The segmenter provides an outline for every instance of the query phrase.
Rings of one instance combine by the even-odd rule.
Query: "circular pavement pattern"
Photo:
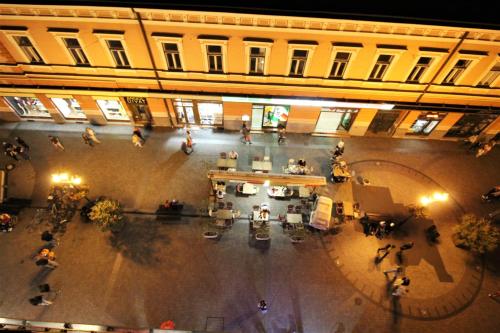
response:
[[[452,227],[458,223],[464,211],[451,195],[446,203],[437,202],[429,205],[427,217],[422,219],[411,219],[389,237],[380,240],[373,236],[366,237],[359,222],[351,221],[341,224],[340,233],[322,236],[322,243],[333,263],[359,292],[367,299],[387,310],[402,316],[423,320],[434,320],[452,316],[470,305],[479,291],[483,277],[483,263],[469,253],[454,246],[451,237],[453,232]],[[368,179],[373,189],[386,194],[390,191],[390,196],[385,195],[375,196],[372,201],[377,205],[379,200],[392,200],[391,204],[401,207],[416,203],[420,196],[431,194],[435,191],[446,192],[444,188],[429,177],[419,171],[398,163],[379,160],[353,162],[350,169],[355,171],[352,183],[353,200],[357,202],[363,185],[357,185],[361,178]],[[404,274],[411,279],[409,293],[398,301],[393,300],[390,293],[392,274],[387,277],[383,274],[384,270],[395,267],[398,263],[395,253],[400,245],[410,241],[415,242],[415,246],[410,250],[404,252],[403,260]],[[432,224],[436,225],[441,235],[439,244],[431,244],[427,242],[424,230]],[[381,263],[375,264],[376,249],[392,243],[397,246]],[[331,184],[324,194],[333,197],[339,187],[346,184]]]

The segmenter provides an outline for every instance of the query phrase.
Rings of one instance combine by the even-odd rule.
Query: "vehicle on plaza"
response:
[[[318,196],[312,207],[309,223],[310,226],[320,230],[328,230],[332,227],[331,222],[332,209],[333,205],[333,200],[325,196]]]

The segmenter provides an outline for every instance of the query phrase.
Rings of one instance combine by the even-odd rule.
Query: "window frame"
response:
[[[46,94],[46,96],[50,101],[50,102],[53,106],[53,107],[66,121],[79,122],[86,122],[90,121],[86,113],[81,106],[80,101],[72,95]],[[53,100],[54,98],[67,99],[72,99],[76,100],[81,109],[81,112],[84,114],[85,118],[67,117],[64,114]]]
[[[94,64],[93,60],[86,51],[86,45],[79,35],[79,32],[58,32],[48,31],[53,35],[60,46],[64,49],[68,59],[74,66],[83,67],[92,67]],[[83,52],[89,63],[85,65],[77,63],[70,51],[66,45],[65,38],[73,38],[77,40]]]
[[[94,35],[96,35],[101,45],[105,51],[103,52],[107,55],[108,61],[110,66],[120,70],[129,70],[135,68],[134,62],[131,56],[130,57],[131,53],[126,42],[125,37],[125,33],[123,32],[111,33],[107,33],[93,32]],[[111,51],[108,46],[108,40],[119,40],[121,43],[124,50],[130,66],[128,67],[119,67],[116,63]]]
[[[228,70],[228,66],[227,59],[228,57],[227,52],[227,48],[228,40],[216,39],[206,39],[198,38],[202,51],[204,65],[205,73],[215,75],[222,75],[227,74]],[[208,46],[221,46],[222,58],[222,72],[211,72],[209,67],[208,54]]]
[[[449,60],[449,64],[443,70],[441,77],[437,81],[440,85],[445,86],[456,86],[460,85],[470,72],[477,64],[481,59],[485,57],[484,55],[477,55],[458,53]],[[444,81],[451,71],[455,66],[458,60],[470,60],[471,62],[467,68],[462,72],[458,78],[453,84],[445,83]]]
[[[15,59],[22,59],[21,61],[29,65],[35,66],[40,65],[46,65],[50,64],[46,60],[47,58],[41,50],[39,46],[31,34],[26,30],[4,30],[0,32],[2,32],[7,38],[12,45],[13,45],[19,56],[17,58],[14,56]],[[40,57],[41,57],[42,61],[41,63],[31,63],[31,60],[27,56],[23,50],[18,44],[15,38],[17,36],[27,37],[34,48]]]
[[[124,106],[124,104],[120,98],[121,97],[109,96],[93,96],[95,95],[91,96],[95,103],[97,107],[100,111],[104,118],[107,122],[116,123],[133,123],[133,116],[128,108]],[[98,104],[98,100],[113,100],[117,101],[120,105],[121,109],[124,111],[128,118],[128,119],[109,119],[99,103]]]
[[[500,55],[497,55],[492,61],[490,65],[487,68],[482,74],[482,75],[477,76],[479,77],[473,85],[478,88],[486,89],[490,88],[494,88],[499,85],[500,81],[500,75],[495,79],[493,80],[489,86],[480,86],[479,83],[483,81],[486,76],[487,75],[491,72],[494,67],[499,66],[500,66]]]
[[[352,47],[340,46],[332,45],[330,55],[330,59],[323,78],[335,80],[344,80],[349,79],[349,75],[352,68],[352,64],[356,59],[362,47]],[[330,77],[331,70],[337,54],[337,53],[342,52],[350,53],[350,57],[342,78],[336,78]]]
[[[304,78],[308,77],[309,73],[310,65],[312,61],[311,59],[313,58],[315,49],[318,45],[292,43],[288,43],[287,66],[286,66],[284,75],[289,78]],[[290,75],[293,54],[295,50],[302,50],[308,52],[304,68],[303,74],[300,76],[295,76]]]
[[[444,52],[435,51],[437,52],[427,51],[418,51],[415,55],[411,66],[410,66],[403,79],[405,83],[410,84],[425,84],[430,82],[432,76],[440,65],[441,65],[444,58],[448,53]],[[431,64],[427,68],[418,82],[408,82],[407,80],[410,75],[421,57],[428,57],[432,58]]]
[[[245,73],[248,75],[252,75],[259,76],[264,75],[264,76],[268,75],[269,71],[269,63],[270,55],[273,43],[274,42],[264,42],[248,41],[244,41],[245,49],[245,69],[246,67]],[[264,64],[264,69],[263,73],[251,73],[250,68],[251,62],[250,64],[251,48],[255,47],[265,49]]]
[[[377,48],[370,66],[368,68],[368,72],[365,77],[365,81],[372,82],[383,82],[387,81],[387,78],[391,76],[396,64],[403,53],[408,51],[405,49],[379,48]],[[370,76],[374,68],[380,55],[388,55],[393,56],[392,60],[385,71],[384,74],[380,80],[370,79]]]
[[[184,40],[182,36],[177,37],[171,36],[158,36],[152,35],[151,37],[154,41],[156,45],[158,52],[159,52],[162,66],[163,69],[169,72],[182,72],[186,71],[186,63],[184,57],[183,58],[184,53],[182,40]],[[166,57],[163,46],[164,43],[176,44],[179,54],[181,65],[181,70],[169,70]]]

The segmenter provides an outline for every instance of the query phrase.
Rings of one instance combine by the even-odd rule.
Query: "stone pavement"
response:
[[[157,327],[161,321],[172,318],[180,329],[208,329],[232,332],[413,332],[494,332],[500,324],[497,314],[500,304],[487,297],[487,293],[500,288],[498,251],[484,262],[453,246],[450,236],[452,228],[463,212],[488,213],[500,205],[480,203],[479,195],[500,182],[498,149],[478,160],[454,142],[369,138],[346,138],[346,159],[357,175],[369,179],[371,186],[387,190],[393,203],[407,205],[415,202],[420,196],[438,190],[450,193],[451,201],[430,206],[428,219],[409,222],[391,238],[382,240],[364,236],[358,222],[345,222],[338,234],[311,233],[305,243],[293,245],[277,224],[272,224],[272,240],[268,247],[257,247],[249,237],[247,220],[239,220],[217,243],[201,238],[206,218],[184,218],[176,223],[161,223],[146,215],[129,215],[130,221],[121,234],[113,237],[75,219],[69,226],[56,252],[61,266],[52,272],[42,272],[29,259],[39,243],[39,230],[31,233],[25,228],[35,213],[34,208],[23,211],[17,228],[12,233],[0,235],[1,270],[0,280],[5,287],[0,289],[0,316],[134,327]],[[254,155],[262,155],[269,146],[274,172],[279,172],[288,159],[303,157],[322,175],[328,175],[328,152],[336,139],[288,134],[288,144],[279,147],[273,134],[254,135],[255,142],[252,146],[239,143],[237,133],[214,133],[210,130],[194,130],[195,152],[188,157],[178,150],[184,135],[181,129],[150,132],[144,149],[135,148],[130,141],[130,128],[121,125],[95,128],[103,144],[93,148],[84,145],[80,137],[83,126],[33,123],[3,124],[0,129],[1,140],[19,135],[32,146],[32,161],[20,161],[9,177],[9,196],[32,197],[34,206],[44,206],[51,172],[66,171],[78,173],[91,188],[90,197],[105,195],[119,199],[129,211],[152,212],[166,197],[184,200],[193,214],[206,205],[208,186],[206,171],[214,167],[219,152],[235,149],[239,152],[238,169],[249,170]],[[415,247],[405,253],[405,274],[411,278],[410,294],[395,305],[388,299],[383,270],[395,264],[394,253],[377,266],[373,261],[377,248],[389,242],[399,245],[410,240],[415,241]],[[64,290],[52,307],[33,307],[26,300],[35,294],[36,284],[46,280]],[[335,199],[358,199],[362,195],[354,184],[330,184],[322,191]],[[439,245],[427,245],[422,230],[431,223],[436,224],[442,236]],[[46,140],[49,133],[58,134],[66,147],[64,152],[55,151]],[[259,298],[266,299],[271,309],[264,315],[259,314],[256,307]],[[246,211],[250,205],[248,200],[234,203],[237,209]],[[0,163],[9,161],[3,156]]]

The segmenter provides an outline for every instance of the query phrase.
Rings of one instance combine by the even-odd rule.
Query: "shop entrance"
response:
[[[426,136],[430,134],[444,117],[446,116],[446,113],[428,112],[422,112],[417,119],[413,124],[410,129],[409,135],[422,135]]]
[[[399,117],[401,113],[400,111],[381,111],[379,110],[372,121],[367,131],[371,134],[379,136],[391,136],[395,129],[394,125],[396,121]]]
[[[125,97],[126,103],[129,109],[132,113],[134,122],[137,124],[150,125],[152,124],[152,118],[146,98],[142,97]]]
[[[461,138],[466,137],[479,133],[485,129],[489,124],[497,118],[497,115],[485,114],[466,114],[461,117],[459,121],[448,131],[445,137],[457,137]]]
[[[347,132],[350,128],[357,114],[358,110],[356,109],[348,109],[326,108],[322,108],[321,112],[315,127],[315,133],[321,133],[330,134],[342,132]]]
[[[183,125],[197,125],[210,127],[215,126],[223,126],[223,107],[221,103],[217,101],[196,101],[185,99],[174,99],[173,103],[175,110],[178,124]]]

